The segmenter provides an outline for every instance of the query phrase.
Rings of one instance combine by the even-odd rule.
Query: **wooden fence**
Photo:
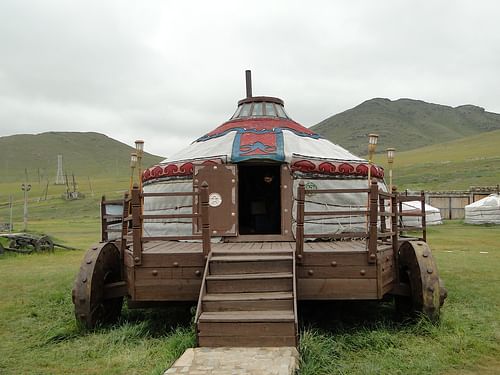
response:
[[[498,193],[500,189],[499,185],[495,186],[483,187],[472,187],[466,191],[433,192],[429,191],[425,192],[426,199],[426,203],[439,209],[441,214],[442,219],[446,220],[451,219],[463,219],[465,216],[465,206],[484,198],[493,193]]]

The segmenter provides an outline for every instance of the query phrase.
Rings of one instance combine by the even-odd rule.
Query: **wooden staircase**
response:
[[[293,250],[234,251],[212,251],[208,256],[196,314],[197,334],[198,345],[205,347],[246,347],[297,346],[297,323],[295,262]]]

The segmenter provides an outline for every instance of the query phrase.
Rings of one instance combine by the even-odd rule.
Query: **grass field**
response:
[[[88,176],[111,177],[118,177],[129,172],[130,153],[136,149],[102,134],[91,132],[49,132],[39,134],[19,134],[0,138],[0,173],[2,177],[2,182],[24,181],[26,172],[30,181],[55,181],[57,169],[57,158],[60,153],[63,157],[63,169],[71,181],[73,173],[80,184],[87,184]],[[148,154],[147,144],[143,158],[143,165],[152,165],[163,159],[162,157]]]
[[[458,140],[408,151],[397,150],[394,166],[394,182],[400,189],[421,190],[455,190],[462,189],[466,190],[471,186],[481,186],[496,185],[500,183],[500,169],[497,167],[500,161],[500,131],[497,130],[472,136]],[[374,161],[387,168],[386,158],[385,154],[377,154]]]
[[[497,374],[500,370],[498,356],[500,352],[500,296],[498,292],[500,253],[498,246],[500,228],[491,226],[470,227],[457,221],[429,229],[429,241],[449,291],[440,324],[434,325],[424,320],[411,324],[394,321],[392,303],[349,303],[299,304],[301,321],[300,332],[301,374]],[[119,324],[89,332],[82,331],[75,324],[71,299],[71,288],[84,251],[57,251],[53,253],[25,255],[5,254],[0,259],[0,374],[68,374],[161,374],[186,348],[194,345],[195,335],[192,323],[193,306],[179,306],[169,309],[124,311]],[[89,201],[64,202],[54,199],[42,203],[33,211],[34,221],[29,225],[33,230],[53,234],[59,241],[84,249],[98,239],[98,210],[96,197]],[[103,180],[101,187],[105,189],[117,186]],[[47,214],[58,209],[60,214]]]
[[[474,373],[495,374],[500,373],[500,363],[497,358],[500,353],[500,295],[498,291],[499,276],[496,270],[500,260],[498,244],[500,228],[492,226],[473,227],[457,222],[449,222],[442,226],[431,228],[429,232],[429,242],[437,261],[441,276],[445,281],[449,295],[444,307],[440,324],[434,325],[424,321],[413,324],[394,323],[390,318],[389,306],[365,304],[355,304],[348,310],[338,313],[342,320],[322,320],[319,324],[311,321],[312,328],[302,328],[301,353],[304,361],[302,374],[465,374]]]

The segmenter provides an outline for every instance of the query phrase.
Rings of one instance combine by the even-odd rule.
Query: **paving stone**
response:
[[[165,371],[164,375],[180,374],[195,375],[293,375],[298,367],[298,353],[295,347],[265,348],[193,348],[187,349],[183,355],[175,362],[171,368]]]

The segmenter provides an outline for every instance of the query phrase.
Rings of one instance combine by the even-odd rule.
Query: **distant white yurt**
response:
[[[437,225],[442,224],[442,220],[441,215],[439,209],[428,204],[425,204],[426,221],[426,225]],[[402,203],[402,211],[405,213],[421,213],[421,201],[409,201]],[[421,216],[402,216],[402,224],[408,227],[417,226],[421,226]]]
[[[487,197],[465,206],[465,223],[472,224],[485,224],[487,223],[500,224],[500,194],[492,194]]]

